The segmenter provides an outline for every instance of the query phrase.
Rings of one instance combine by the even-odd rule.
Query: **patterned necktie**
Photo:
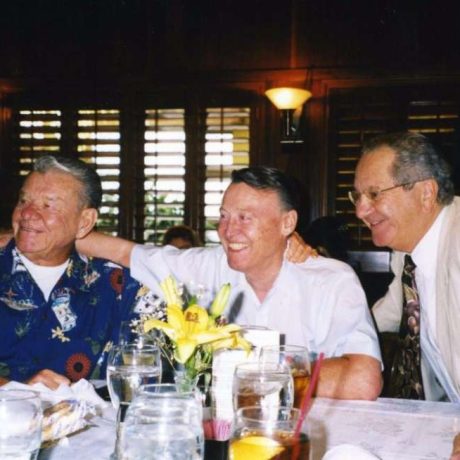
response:
[[[405,256],[402,278],[403,298],[403,309],[399,332],[400,342],[400,348],[396,354],[391,372],[391,392],[393,397],[412,399],[425,399],[424,395],[420,363],[421,363],[420,340],[420,306],[415,277],[415,265],[410,256]]]

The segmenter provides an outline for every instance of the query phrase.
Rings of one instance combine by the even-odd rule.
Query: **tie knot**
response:
[[[404,260],[404,271],[411,273],[415,270],[416,266],[411,257],[409,254],[406,254]]]

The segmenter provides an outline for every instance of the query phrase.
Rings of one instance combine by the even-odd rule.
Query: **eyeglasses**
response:
[[[418,182],[422,180],[416,180],[418,181],[413,181],[405,183],[395,185],[381,190],[368,190],[363,192],[359,192],[355,190],[348,192],[348,197],[355,207],[362,197],[364,195],[369,201],[373,203],[377,201],[382,193],[401,187],[411,186]]]

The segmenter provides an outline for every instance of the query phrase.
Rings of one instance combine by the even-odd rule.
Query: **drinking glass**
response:
[[[235,369],[232,392],[233,394],[233,404],[234,410],[248,406],[261,406],[267,409],[271,407],[276,408],[280,406],[292,407],[294,395],[292,374],[287,366],[271,363],[250,362],[238,364]]]
[[[158,384],[152,384],[142,385],[136,392],[135,397],[138,398],[142,397],[149,398],[153,401],[157,399],[165,399],[173,397],[189,400],[191,404],[195,404],[199,413],[199,420],[202,421],[203,417],[203,397],[199,389],[196,387],[186,383],[160,383]]]
[[[308,460],[310,447],[306,423],[303,424],[297,436],[295,431],[300,415],[300,410],[287,407],[280,407],[276,410],[266,411],[263,407],[253,406],[239,409],[235,416],[233,432],[230,442],[230,460],[262,459],[279,460]]]
[[[310,382],[311,370],[309,350],[305,347],[294,345],[283,345],[279,346],[262,346],[259,359],[260,363],[266,363],[285,364],[290,370],[293,378],[294,388],[294,407],[300,408],[303,397],[307,390]]]
[[[149,388],[141,389],[136,395],[127,411],[124,423],[123,434],[121,445],[124,459],[135,460],[143,460],[147,458],[151,460],[196,460],[203,459],[204,453],[204,441],[201,406],[195,396],[194,392],[171,392],[170,389],[155,388],[149,384]]]
[[[119,451],[121,439],[123,435],[123,424],[126,412],[135,392],[141,385],[160,382],[161,378],[161,357],[159,348],[153,345],[142,345],[138,343],[115,346],[109,352],[107,368],[107,383],[111,400],[115,409],[118,409],[117,418],[117,434],[114,458],[122,458]]]
[[[42,412],[40,397],[35,392],[27,390],[0,390],[0,458],[7,460],[36,460],[41,442]]]

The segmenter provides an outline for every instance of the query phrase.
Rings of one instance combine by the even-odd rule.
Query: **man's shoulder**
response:
[[[336,259],[319,256],[317,257],[311,257],[304,262],[299,264],[290,264],[293,269],[294,270],[306,276],[327,276],[349,274],[353,274],[355,273],[352,267],[346,263]]]

